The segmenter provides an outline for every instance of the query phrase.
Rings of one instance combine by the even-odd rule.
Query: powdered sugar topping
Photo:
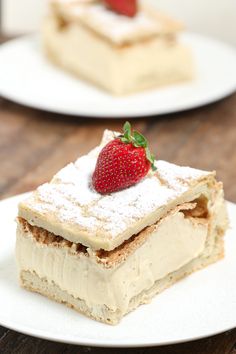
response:
[[[191,181],[196,180],[209,174],[209,172],[196,169],[184,166],[179,166],[165,161],[159,160],[155,162],[155,165],[157,169],[157,173],[160,178],[165,181],[168,186],[172,189],[176,190],[179,193],[183,193],[186,189]]]
[[[80,158],[74,163],[69,164],[61,170],[53,177],[52,181],[39,187],[25,203],[32,213],[36,212],[47,219],[51,218],[63,227],[65,223],[74,226],[79,230],[85,230],[88,234],[96,236],[96,234],[102,232],[114,238],[123,232],[131,225],[136,223],[139,219],[143,218],[182,194],[187,191],[191,182],[207,175],[209,173],[187,167],[180,167],[164,161],[156,161],[157,173],[155,174],[151,173],[139,183],[127,189],[107,195],[101,195],[91,188],[91,177],[95,167],[97,156],[103,145],[93,150],[87,155]],[[107,132],[103,141],[107,143],[107,138],[111,139],[113,135]]]
[[[146,178],[141,182],[134,186],[133,186],[128,189],[103,197],[90,209],[93,215],[101,220],[104,225],[104,229],[110,233],[114,237],[118,234],[123,231],[131,224],[137,221],[152,212],[156,209],[164,204],[170,199],[174,197],[175,192],[167,187],[161,185],[158,179],[154,176],[150,178]]]

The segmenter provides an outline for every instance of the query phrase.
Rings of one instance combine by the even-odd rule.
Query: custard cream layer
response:
[[[66,248],[60,248],[37,242],[30,232],[25,232],[19,223],[18,227],[16,253],[19,271],[27,271],[36,272],[39,277],[46,278],[48,282],[53,282],[74,297],[84,300],[89,307],[106,304],[109,309],[123,313],[128,311],[131,299],[146,289],[151,288],[156,281],[186,264],[203,252],[207,236],[208,226],[205,220],[185,216],[183,212],[176,210],[171,213],[161,220],[155,227],[145,243],[134,252],[123,262],[111,268],[105,268],[102,264],[98,263],[95,254],[91,249],[87,249],[88,253],[71,254]]]

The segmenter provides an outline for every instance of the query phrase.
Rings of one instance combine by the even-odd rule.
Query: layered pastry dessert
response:
[[[191,50],[179,40],[179,34],[183,28],[181,24],[147,5],[146,1],[138,0],[51,0],[49,14],[44,22],[43,31],[43,44],[45,53],[52,62],[64,69],[115,95],[123,95],[185,80],[193,78],[193,62]],[[125,3],[129,4],[126,9]]]
[[[71,163],[58,172],[49,183],[43,184],[26,199],[19,204],[16,250],[16,256],[21,286],[31,291],[37,292],[72,308],[96,320],[111,324],[117,324],[124,315],[145,303],[180,279],[222,258],[224,254],[224,244],[223,237],[228,224],[222,184],[216,181],[214,172],[208,172],[186,167],[181,167],[165,161],[157,160],[151,155],[145,138],[136,132],[132,135],[130,127],[126,125],[124,135],[105,130],[101,144],[86,155]]]

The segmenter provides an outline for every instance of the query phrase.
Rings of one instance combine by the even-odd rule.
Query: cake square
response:
[[[165,161],[155,161],[156,172],[150,171],[143,180],[129,188],[113,193],[101,195],[91,187],[91,178],[99,155],[103,148],[119,134],[106,130],[101,144],[89,153],[63,168],[47,183],[41,186],[26,199],[19,204],[16,251],[16,256],[20,282],[23,287],[65,304],[94,319],[111,324],[117,324],[123,316],[142,304],[149,302],[154,296],[173,284],[178,280],[203,267],[223,257],[224,253],[223,236],[228,225],[228,221],[223,192],[222,183],[216,181],[214,172],[208,172],[186,167],[181,167]]]
[[[179,41],[179,33],[182,29],[182,25],[140,1],[139,12],[132,18],[114,13],[105,7],[102,1],[90,0],[86,1],[78,0],[52,0],[49,14],[44,23],[43,30],[43,41],[45,52],[50,60],[61,67],[115,95],[124,95],[180,81],[192,79],[194,70],[192,54],[190,49]]]

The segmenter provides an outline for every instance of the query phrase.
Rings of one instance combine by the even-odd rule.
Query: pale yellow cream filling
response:
[[[128,257],[127,260],[112,268],[105,268],[103,265],[96,262],[96,257],[88,250],[88,254],[80,253],[76,255],[71,254],[67,248],[58,248],[37,242],[30,234],[26,235],[19,225],[18,229],[16,249],[17,260],[19,271],[23,270],[27,271],[36,272],[38,276],[56,284],[63,290],[77,298],[83,299],[89,307],[100,305],[105,305],[115,311],[119,310],[123,313],[127,312],[131,299],[143,291],[152,287],[155,282],[170,273],[177,270],[199,255],[204,250],[207,234],[207,223],[190,217],[185,217],[181,211],[176,211],[176,213],[169,215],[157,225],[146,242]]]

